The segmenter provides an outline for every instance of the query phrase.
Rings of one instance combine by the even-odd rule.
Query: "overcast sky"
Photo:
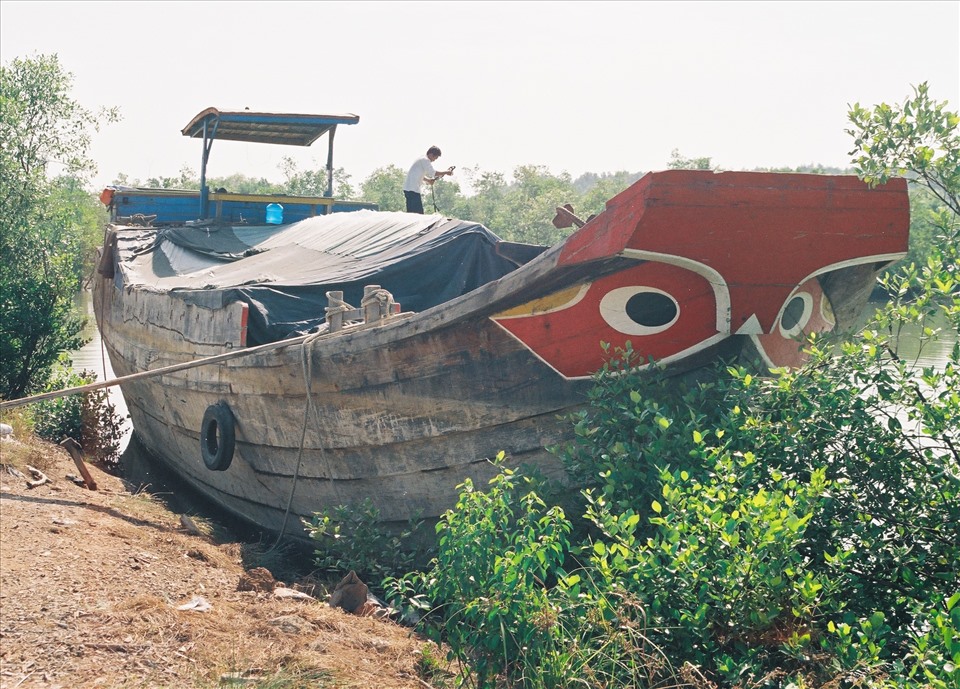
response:
[[[806,165],[848,166],[852,139],[844,132],[849,104],[902,103],[925,80],[933,98],[960,110],[960,2],[601,2],[463,2],[283,2],[26,2],[0,0],[0,57],[6,66],[13,58],[55,54],[74,79],[72,96],[88,109],[117,105],[124,119],[96,134],[91,152],[99,168],[94,185],[105,185],[122,172],[132,179],[177,175],[184,165],[199,173],[202,144],[179,133],[192,117],[207,107],[322,114],[355,113],[361,121],[337,131],[334,162],[358,184],[376,169],[392,164],[405,169],[434,143],[444,150],[438,165],[510,174],[517,165],[542,165],[552,173],[643,171],[666,168],[674,149],[685,157],[708,157],[724,170]],[[326,139],[309,149],[216,141],[207,173],[214,177],[238,173],[281,181],[280,159],[291,155],[302,170],[326,163]]]

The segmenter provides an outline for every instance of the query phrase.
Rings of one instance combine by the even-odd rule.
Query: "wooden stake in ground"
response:
[[[73,438],[67,437],[59,444],[68,451],[83,478],[87,488],[92,491],[97,491],[97,485],[88,470],[83,459],[81,446]]]

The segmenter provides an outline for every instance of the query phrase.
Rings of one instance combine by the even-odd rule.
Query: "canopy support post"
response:
[[[327,188],[325,194],[325,196],[329,198],[333,196],[333,154],[334,138],[337,126],[338,125],[334,125],[329,129],[328,136],[328,146],[327,169]],[[329,207],[326,211],[329,212]]]
[[[216,135],[216,130],[220,120],[214,120],[212,129],[208,129],[208,125],[206,120],[203,121],[203,146],[200,179],[200,219],[205,219],[208,217],[209,201],[209,190],[206,181],[206,169],[212,145]]]

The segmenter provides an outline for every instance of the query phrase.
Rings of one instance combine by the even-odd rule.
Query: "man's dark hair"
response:
[[[438,147],[434,146],[432,146],[427,150],[427,155],[434,154],[438,157],[442,156],[441,155],[441,151]]]

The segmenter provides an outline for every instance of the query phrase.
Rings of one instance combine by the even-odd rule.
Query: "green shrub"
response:
[[[569,536],[572,527],[560,507],[548,507],[538,495],[535,481],[503,466],[503,453],[497,459],[499,472],[481,492],[468,480],[461,485],[457,505],[445,514],[438,525],[438,551],[428,571],[389,582],[393,605],[426,611],[420,627],[436,641],[448,644],[450,656],[466,668],[459,683],[482,688],[504,686],[532,689],[573,686],[612,687],[653,687],[661,677],[675,681],[668,661],[647,639],[644,612],[635,599],[621,588],[599,586],[587,569],[567,574],[563,566],[570,561]]]
[[[559,568],[566,554],[569,525],[559,508],[547,509],[542,500],[532,491],[519,495],[524,483],[522,476],[502,466],[501,472],[491,480],[487,492],[476,491],[469,480],[460,486],[459,499],[454,509],[443,516],[437,527],[438,553],[425,579],[428,598],[443,603],[444,639],[462,660],[470,659],[480,687],[492,686],[492,678],[501,673],[515,680],[523,676],[525,667],[537,666],[540,655],[551,647],[551,636],[556,614],[548,595],[547,586],[563,573]]]
[[[900,686],[906,687],[921,684],[932,689],[955,689],[960,686],[960,590],[949,598],[944,600],[929,611],[925,610],[918,615],[915,621],[917,628],[912,639],[910,651],[903,666],[897,668],[902,679]]]
[[[79,443],[85,455],[109,469],[115,468],[119,460],[120,441],[123,435],[123,420],[118,414],[105,389],[85,393],[69,395],[34,403],[31,412],[35,432],[38,437],[57,443],[68,437]],[[97,373],[87,370],[77,373],[71,369],[69,359],[62,356],[44,392],[51,392],[86,385],[97,381]]]
[[[314,562],[321,571],[330,574],[343,574],[354,570],[364,581],[380,583],[384,578],[397,576],[412,569],[418,559],[417,533],[423,524],[415,518],[400,532],[391,531],[382,525],[379,511],[368,497],[358,504],[337,506],[314,514],[311,519],[303,521],[309,535],[316,542]]]
[[[836,351],[814,340],[810,365],[763,380],[734,367],[704,388],[726,404],[711,411],[712,428],[701,425],[700,396],[679,394],[677,385],[650,401],[657,389],[644,372],[623,373],[615,362],[600,374],[599,394],[577,421],[581,438],[606,434],[591,458],[586,443],[560,454],[594,470],[604,483],[588,493],[588,515],[599,531],[585,552],[597,578],[624,586],[645,605],[652,637],[676,665],[691,661],[731,687],[744,678],[791,672],[809,682],[846,681],[855,676],[881,676],[906,657],[922,622],[917,614],[955,593],[960,574],[960,459],[956,453],[960,411],[960,370],[955,352],[945,369],[917,371],[892,357],[884,336],[869,330],[860,344],[845,343]],[[644,448],[639,457],[630,456],[629,446]],[[637,476],[647,482],[638,490]]]

